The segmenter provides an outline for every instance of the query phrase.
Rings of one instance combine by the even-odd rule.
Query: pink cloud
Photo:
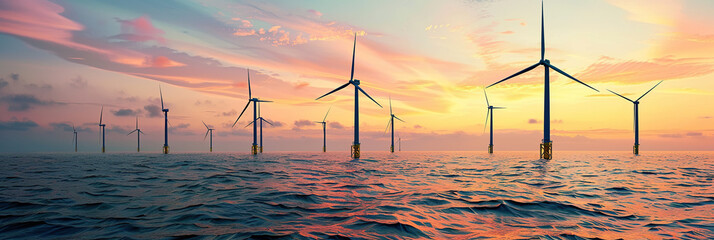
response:
[[[153,26],[151,21],[148,16],[142,16],[132,20],[126,20],[116,19],[121,25],[121,34],[114,37],[126,40],[140,42],[144,42],[153,40],[162,44],[165,44],[166,40],[163,36],[164,35],[164,31]]]
[[[308,12],[318,17],[321,17],[323,14],[320,12],[316,10],[312,9],[311,9],[309,10],[308,11]]]
[[[240,29],[233,33],[233,35],[238,36],[249,36],[256,35],[256,31],[253,29],[248,30],[244,29]]]
[[[638,83],[662,80],[680,79],[685,78],[705,75],[714,72],[714,65],[708,62],[711,59],[681,58],[658,58],[646,61],[618,61],[605,58],[598,62],[591,65],[584,71],[576,76],[591,81],[623,82],[632,83]]]
[[[147,58],[145,64],[147,66],[161,68],[166,67],[170,67],[185,66],[185,64],[179,63],[172,60],[165,56],[156,56],[152,58]]]

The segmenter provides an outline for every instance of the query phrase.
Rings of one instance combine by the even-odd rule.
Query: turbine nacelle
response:
[[[355,79],[350,81],[352,84],[357,86],[360,85],[360,80]]]
[[[544,65],[549,65],[550,63],[551,62],[547,59],[541,59],[539,62],[539,64]]]

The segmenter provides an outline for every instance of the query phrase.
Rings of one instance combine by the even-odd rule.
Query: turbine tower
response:
[[[206,135],[204,137],[204,142],[209,133],[210,133],[209,147],[209,151],[212,152],[212,134],[214,129],[210,128],[209,127],[206,123],[202,121],[202,122],[207,129]]]
[[[638,113],[639,100],[641,99],[661,83],[663,82],[661,81],[658,83],[640,97],[634,101],[615,92],[608,89],[608,91],[629,101],[633,103],[634,105],[634,137],[635,139],[633,149],[633,153],[638,156],[639,152],[639,111]]]
[[[262,117],[260,114],[260,104],[258,104],[258,118],[255,120],[259,121],[259,133],[260,137],[259,142],[259,153],[263,153],[263,132],[262,123],[265,122],[273,126],[273,124],[263,118]],[[256,121],[254,121],[245,126],[246,127],[247,127],[254,123]]]
[[[137,132],[137,152],[140,152],[140,134],[144,134],[144,132],[139,129],[138,126],[138,115],[136,118],[136,126],[134,130],[127,134],[128,135],[133,134],[131,133]]]
[[[257,106],[259,102],[273,102],[271,101],[265,100],[261,100],[257,98],[252,97],[249,73],[249,69],[247,69],[248,77],[248,83],[249,97],[248,102],[243,110],[232,126],[233,128],[243,114],[250,105],[252,102],[253,104],[253,121],[251,122],[255,122],[258,119]],[[257,136],[257,124],[253,126],[253,141],[251,149],[251,154],[255,155],[258,153]]]
[[[77,133],[74,123],[73,126],[73,139],[74,149],[76,153],[78,150],[78,145],[77,147],[78,143]]]
[[[401,152],[401,138],[402,137],[398,136],[398,151]]]
[[[404,122],[404,121],[395,116],[392,111],[391,96],[389,100],[390,106],[390,119],[388,123],[387,130],[391,125],[391,139],[390,152],[394,153],[394,119]]]
[[[493,110],[496,109],[505,109],[505,107],[497,107],[491,106],[488,100],[487,95],[485,89],[484,90],[484,94],[486,98],[487,106],[487,111],[486,122],[484,126],[484,133],[486,128],[486,124],[488,124],[489,120],[489,114],[490,116],[490,142],[488,148],[488,153],[493,153]]]
[[[106,124],[103,124],[102,120],[103,118],[103,106],[102,106],[100,114],[100,119],[99,124],[100,130],[102,137],[101,136],[102,144],[102,153],[105,153],[105,128]]]
[[[495,85],[529,71],[540,65],[544,66],[544,121],[543,119],[544,126],[543,133],[544,131],[542,142],[540,145],[540,158],[549,160],[552,159],[552,142],[550,138],[550,100],[549,71],[552,69],[561,74],[596,91],[600,91],[575,78],[551,64],[549,60],[544,58],[545,56],[545,48],[543,6],[543,2],[542,1],[541,24],[541,53],[540,61],[516,73],[490,85],[487,88]]]
[[[164,154],[168,154],[169,153],[168,136],[168,116],[169,109],[164,107],[163,97],[162,94],[161,87],[159,86],[160,91],[160,95],[162,112],[164,112],[165,120],[165,135],[164,133],[165,138],[165,142],[163,146],[163,152]]]
[[[382,106],[370,96],[360,87],[360,80],[354,79],[354,64],[356,44],[356,32],[355,34],[353,48],[353,52],[351,73],[350,80],[345,84],[317,98],[316,101],[326,96],[342,89],[352,84],[355,88],[354,94],[355,98],[354,123],[354,139],[353,144],[351,147],[351,157],[357,159],[355,158],[360,158],[360,153],[359,130],[359,92],[361,92],[371,100],[377,104],[381,108]]]
[[[329,107],[327,112],[322,122],[315,121],[317,122],[314,123],[319,123],[322,125],[323,131],[323,149],[322,147],[323,152],[326,152],[326,118],[329,113],[331,109],[331,107]]]

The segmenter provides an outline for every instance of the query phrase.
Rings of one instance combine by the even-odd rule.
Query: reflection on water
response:
[[[346,153],[292,153],[266,154],[256,157],[240,154],[42,154],[0,155],[0,238],[144,238],[215,236],[243,238],[399,238],[403,237],[456,238],[460,239],[484,237],[513,238],[549,237],[560,238],[594,237],[607,238],[714,238],[714,153],[648,153],[634,158],[628,153],[560,152],[557,159],[546,161],[533,159],[532,152],[501,152],[491,156],[479,153],[442,152],[432,153],[367,153],[365,159],[349,160]]]

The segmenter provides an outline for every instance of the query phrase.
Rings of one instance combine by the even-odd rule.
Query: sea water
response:
[[[362,159],[352,160],[346,152],[322,153],[285,152],[253,156],[241,153],[189,154],[1,154],[0,160],[0,239],[84,239],[107,238],[149,239],[166,238],[248,238],[265,239],[342,238],[365,239],[421,238],[471,239],[476,238],[559,238],[568,239],[591,238],[691,238],[714,239],[714,152],[643,152],[640,157],[624,152],[556,152],[553,160],[538,160],[535,152],[499,152],[492,155],[473,152],[364,152]]]

